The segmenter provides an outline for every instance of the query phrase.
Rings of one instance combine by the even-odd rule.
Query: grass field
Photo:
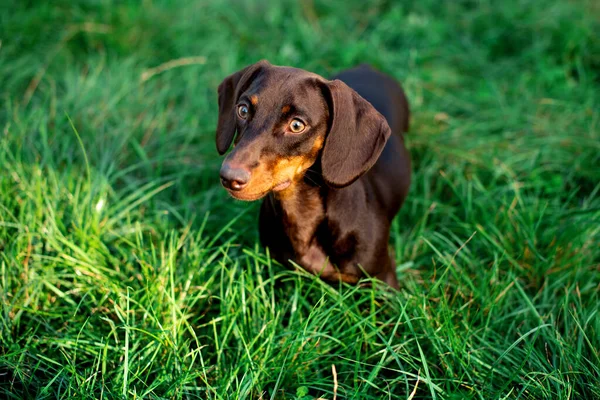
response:
[[[416,1],[411,2],[323,0],[301,2],[217,1],[43,1],[3,0],[0,15],[0,398],[344,399],[600,399],[600,6],[594,0]],[[262,58],[328,75],[365,61],[398,78],[406,88],[414,114],[407,142],[413,157],[413,183],[410,196],[393,226],[392,243],[396,253],[401,292],[395,294],[378,287],[331,287],[301,271],[293,271],[270,260],[257,241],[258,204],[235,201],[220,187],[214,137],[217,116],[216,87],[227,74]]]

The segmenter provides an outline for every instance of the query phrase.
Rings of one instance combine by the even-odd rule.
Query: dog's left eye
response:
[[[247,119],[249,112],[248,107],[244,105],[240,105],[237,110],[238,116],[243,119]]]
[[[291,132],[295,133],[299,133],[305,130],[306,126],[303,122],[297,119],[293,119],[295,120],[292,120],[289,126]]]

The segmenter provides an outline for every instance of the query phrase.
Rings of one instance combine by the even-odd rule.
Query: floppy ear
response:
[[[224,154],[230,146],[234,138],[236,129],[236,120],[234,107],[240,95],[257,75],[263,67],[270,65],[267,60],[261,60],[225,78],[218,88],[218,102],[219,108],[218,123],[216,133],[216,143],[217,149],[220,155]]]
[[[379,157],[390,134],[391,130],[385,118],[366,100],[340,80],[334,80],[327,84],[330,95],[330,114],[331,124],[322,153],[321,162],[323,178],[329,186],[339,188],[349,185],[370,169]]]

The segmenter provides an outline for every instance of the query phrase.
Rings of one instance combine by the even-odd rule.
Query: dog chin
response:
[[[269,192],[273,191],[274,192],[278,192],[282,191],[286,189],[290,186],[291,182],[290,180],[287,180],[274,186],[270,189],[266,191],[258,193],[246,193],[243,191],[234,191],[227,189],[228,192],[233,198],[244,201],[253,201],[258,200],[266,196]]]
[[[231,197],[232,197],[238,200],[247,201],[253,201],[258,200],[266,196],[269,192],[269,191],[264,192],[255,194],[253,193],[249,193],[237,192],[229,190],[227,190]]]

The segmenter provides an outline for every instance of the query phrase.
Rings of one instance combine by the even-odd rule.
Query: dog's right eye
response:
[[[248,107],[245,105],[239,105],[237,109],[238,116],[243,119],[247,119],[249,112]]]

